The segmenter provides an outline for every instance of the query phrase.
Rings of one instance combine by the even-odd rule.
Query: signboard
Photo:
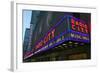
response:
[[[70,24],[72,30],[83,33],[88,34],[89,32],[88,25],[83,21],[74,17],[68,17],[70,18],[70,22],[71,26]]]
[[[34,54],[38,53],[38,52],[52,48],[66,41],[70,41],[69,40],[82,42],[89,43],[90,38],[89,37],[89,31],[88,26],[85,22],[80,19],[78,19],[72,16],[66,15],[58,22],[58,23],[54,25],[46,35],[37,43],[35,47],[35,51]]]
[[[49,48],[50,48],[50,47],[55,45],[61,41],[64,40],[65,36],[66,32],[67,34],[66,28],[67,30],[68,23],[66,19],[67,16],[64,16],[59,22],[54,25],[42,39],[36,44],[35,49],[37,51],[41,51],[38,49],[44,50],[42,49]]]
[[[88,43],[90,42],[90,37],[89,32],[90,34],[89,29],[89,24],[87,24],[83,21],[80,19],[76,18],[72,16],[70,16],[68,17],[69,21],[69,25],[70,31],[69,29],[70,35],[70,40],[75,41],[83,42]]]

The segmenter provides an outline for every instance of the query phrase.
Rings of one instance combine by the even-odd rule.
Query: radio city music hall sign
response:
[[[65,17],[63,21],[69,22],[69,24],[67,23],[66,24],[62,24],[60,23],[58,24],[59,25],[48,32],[44,37],[44,38],[37,43],[34,48],[35,48],[35,50],[37,50],[42,48],[43,49],[45,47],[45,49],[50,47],[50,46],[52,46],[64,40],[65,39],[70,37],[70,40],[75,40],[78,39],[78,41],[83,41],[84,42],[84,41],[89,41],[90,38],[89,38],[89,26],[85,22],[81,21],[81,19],[77,19],[77,18],[71,16],[66,16],[66,18]],[[68,25],[69,27],[67,27],[67,26],[65,27],[66,28],[65,31],[61,31],[61,34],[58,35],[57,33],[60,33],[58,32],[58,27],[60,30],[63,30],[63,29],[60,29],[60,25],[64,26],[63,25]],[[55,40],[50,42],[50,40],[53,40],[54,38],[56,38]],[[68,36],[67,37],[63,35],[68,35],[69,34],[70,36]],[[59,37],[59,38],[56,38],[56,37]],[[69,29],[70,31],[67,30]],[[67,21],[67,19],[69,20]],[[79,33],[81,33],[80,35]],[[61,34],[63,34],[62,36]],[[60,41],[58,41],[60,39]],[[51,43],[52,45],[50,45]],[[64,37],[62,38],[62,37]],[[75,38],[73,39],[73,38]],[[55,26],[55,25],[54,25]],[[66,31],[66,32],[65,31]],[[65,32],[65,33],[64,32]],[[63,33],[64,33],[64,34]],[[49,43],[48,42],[49,42]],[[47,44],[48,43],[48,44]]]

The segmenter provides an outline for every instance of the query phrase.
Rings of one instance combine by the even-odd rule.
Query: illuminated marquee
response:
[[[48,33],[35,45],[35,50],[41,49],[43,47],[50,42],[52,41],[50,40],[55,40],[56,42],[56,40],[59,36],[65,32],[66,32],[67,22],[66,21],[66,17],[64,17],[56,24],[54,24],[56,25],[52,27],[49,31],[50,32],[46,32]]]
[[[52,48],[66,41],[71,41],[69,40],[82,42],[89,43],[90,42],[89,33],[88,25],[84,22],[83,22],[80,20],[74,17],[70,16],[67,16],[67,15],[63,17],[58,23],[53,26],[53,28],[51,28],[49,32],[45,35],[43,39],[42,39],[36,44],[34,49],[37,50],[33,53],[37,53],[41,51],[46,50],[50,48]]]

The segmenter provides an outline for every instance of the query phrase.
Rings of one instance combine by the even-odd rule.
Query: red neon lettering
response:
[[[87,34],[88,32],[88,26],[86,24],[84,25],[85,31]]]
[[[54,36],[55,30],[55,28],[52,32],[52,38],[54,38],[55,34]]]
[[[36,45],[36,49],[40,48],[43,44],[43,41],[41,41]]]
[[[44,45],[50,40],[54,38],[55,34],[54,36],[55,32],[55,29],[54,29],[46,35],[43,40],[42,40],[37,44],[35,48],[38,49]]]
[[[80,26],[77,26],[77,29],[80,33]]]
[[[78,20],[72,18],[71,21],[71,26],[72,30],[79,31],[79,32],[88,33],[89,31],[88,26],[80,21],[76,21]]]
[[[47,33],[49,34],[47,35],[50,41],[50,37],[51,33]]]
[[[48,41],[48,37],[45,37],[44,39],[44,43],[45,45]]]
[[[75,30],[75,26],[76,25],[72,24],[72,29]]]
[[[84,32],[85,32],[84,29],[84,24],[81,23],[81,31]]]
[[[75,21],[72,17],[71,22],[73,24],[75,24]]]
[[[80,22],[76,21],[76,25],[79,25],[79,23]]]

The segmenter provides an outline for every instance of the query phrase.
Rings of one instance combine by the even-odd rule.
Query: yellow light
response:
[[[70,42],[69,40],[69,44],[72,44],[71,40]]]
[[[77,43],[73,43],[77,45],[79,43],[75,42]]]
[[[61,45],[57,47],[63,47]]]
[[[54,47],[57,48],[59,47]]]
[[[64,46],[68,44],[62,44]]]

